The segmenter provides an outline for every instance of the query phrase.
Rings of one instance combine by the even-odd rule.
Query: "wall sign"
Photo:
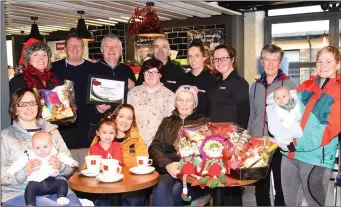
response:
[[[224,38],[224,29],[209,29],[205,30],[199,30],[187,31],[188,41],[188,46],[190,45],[194,38],[195,39],[201,39],[201,40],[203,43],[207,52],[212,51],[213,51],[215,47],[221,44],[223,44],[225,43]]]

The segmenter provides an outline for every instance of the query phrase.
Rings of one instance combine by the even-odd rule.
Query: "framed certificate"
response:
[[[96,76],[89,76],[88,80],[87,95],[87,104],[120,104],[124,103],[125,97],[125,82],[123,81],[114,80],[108,77]]]

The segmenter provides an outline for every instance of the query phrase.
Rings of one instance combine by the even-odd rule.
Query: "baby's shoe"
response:
[[[65,197],[60,197],[57,199],[57,203],[63,206],[69,204],[69,199]]]

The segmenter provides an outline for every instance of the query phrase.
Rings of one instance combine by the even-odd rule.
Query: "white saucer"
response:
[[[81,174],[88,177],[94,177],[98,175],[100,173],[91,173],[87,171],[89,170],[85,169],[81,171]]]
[[[147,166],[145,167],[134,167],[130,168],[130,170],[132,173],[141,175],[148,174],[154,171],[155,169],[155,168],[151,166]]]
[[[96,176],[96,179],[102,182],[116,182],[121,180],[124,176],[123,174],[117,174],[114,176],[110,177],[106,177],[102,174],[98,174],[100,175]]]

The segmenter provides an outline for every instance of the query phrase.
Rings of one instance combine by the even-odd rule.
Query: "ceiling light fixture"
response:
[[[152,6],[154,6],[154,2],[147,2],[145,7],[141,9],[140,8],[136,8],[134,13],[131,17],[128,22],[128,30],[131,35],[134,35],[146,37],[161,37],[165,36],[163,30],[160,26],[160,21],[158,16],[157,15],[155,10],[152,10]]]
[[[80,14],[80,18],[78,20],[77,28],[76,33],[81,37],[82,37],[83,40],[88,41],[93,41],[95,40],[92,33],[91,32],[87,30],[87,27],[83,18],[81,17],[86,13],[83,11],[77,11],[78,14]]]
[[[33,20],[33,24],[31,26],[31,30],[29,35],[25,38],[24,42],[25,42],[31,38],[38,39],[36,40],[44,41],[44,37],[40,34],[38,26],[35,22],[37,19],[38,21],[38,17],[34,16],[31,16],[31,20]]]

